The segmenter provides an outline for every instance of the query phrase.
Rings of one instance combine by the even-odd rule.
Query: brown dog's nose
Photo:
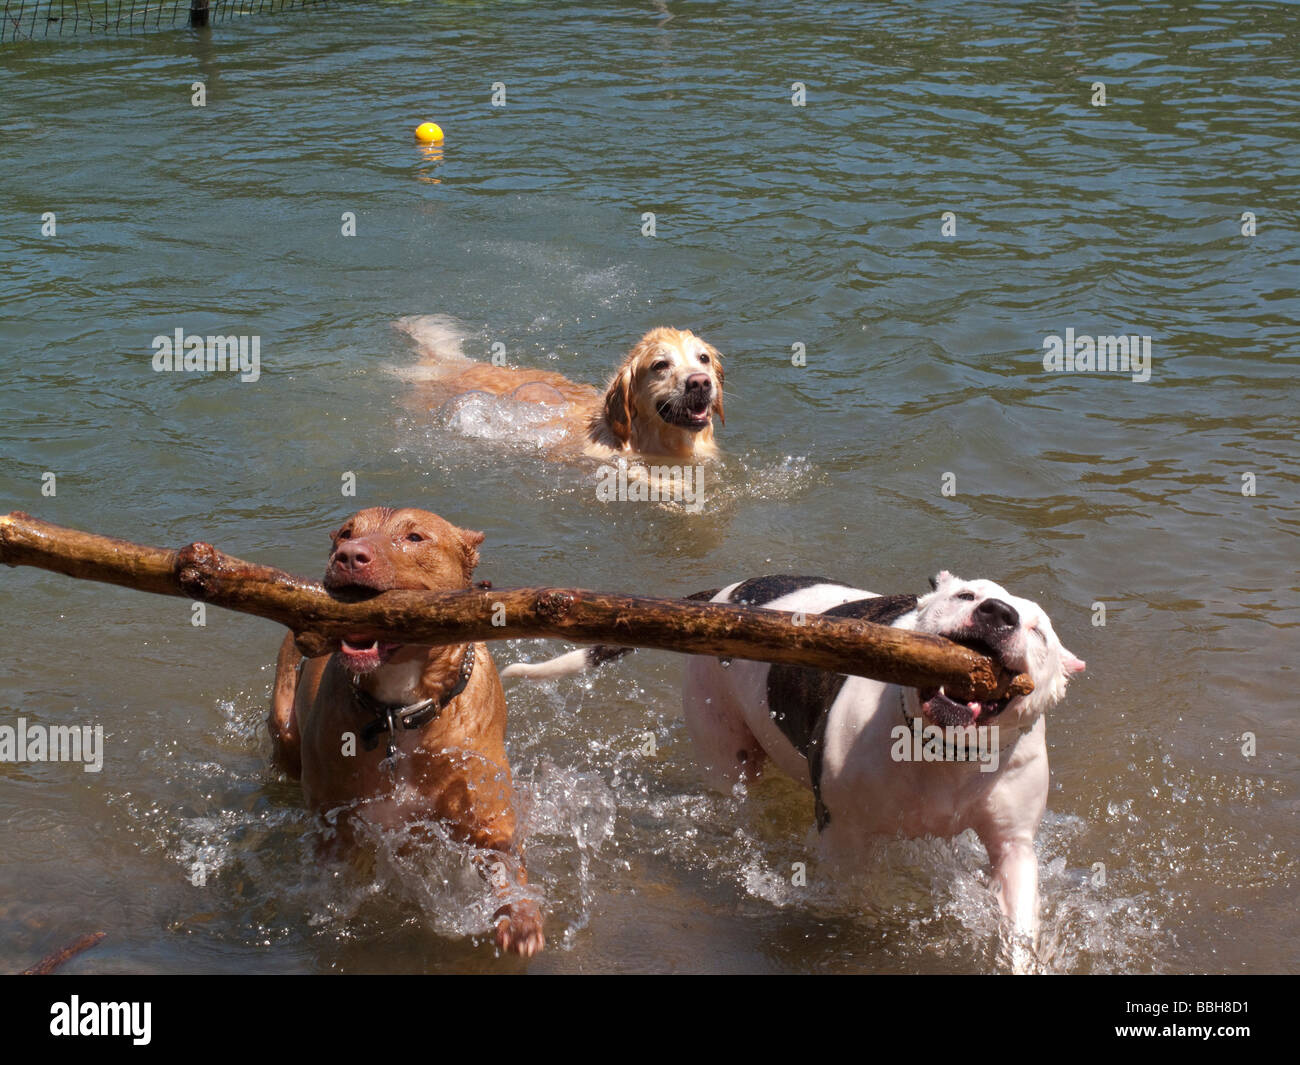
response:
[[[685,390],[688,394],[693,391],[698,390],[703,391],[706,395],[711,391],[712,385],[712,381],[708,374],[702,373],[695,373],[687,377],[685,384]]]
[[[368,545],[362,540],[345,541],[335,550],[334,565],[339,568],[350,570],[362,569],[372,563],[374,559],[374,554]]]

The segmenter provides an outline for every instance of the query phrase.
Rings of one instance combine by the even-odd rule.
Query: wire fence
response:
[[[134,33],[197,25],[211,25],[254,14],[270,14],[293,9],[320,6],[325,0],[0,0],[0,43],[98,33]]]

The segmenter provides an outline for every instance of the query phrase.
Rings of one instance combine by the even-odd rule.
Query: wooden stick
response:
[[[96,931],[82,936],[70,944],[53,952],[34,965],[22,971],[20,975],[50,975],[60,966],[77,955],[93,947],[105,938],[106,932]]]
[[[393,590],[351,602],[333,597],[320,584],[232,557],[201,541],[173,551],[68,529],[16,512],[0,518],[0,563],[35,566],[75,577],[197,600],[276,621],[294,631],[299,649],[309,657],[337,651],[340,637],[355,633],[389,642],[436,645],[525,637],[554,637],[578,643],[604,643],[792,664],[869,677],[911,687],[944,687],[956,697],[982,699],[1032,691],[1028,676],[1010,677],[991,659],[947,639],[851,619],[808,614],[796,625],[791,613],[760,608],[611,594],[574,589],[530,588],[436,592]]]

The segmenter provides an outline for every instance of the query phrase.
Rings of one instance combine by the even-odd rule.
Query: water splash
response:
[[[185,756],[173,741],[163,739],[141,755],[157,769],[160,791],[179,796],[179,801],[143,800],[128,792],[109,799],[122,809],[145,854],[161,854],[176,867],[178,879],[203,889],[203,912],[176,918],[174,930],[189,930],[199,920],[207,934],[246,945],[266,945],[312,938],[343,943],[405,926],[414,933],[446,939],[489,939],[496,909],[524,893],[543,906],[549,949],[568,947],[589,922],[597,899],[597,857],[614,832],[616,805],[613,793],[597,776],[541,758],[515,776],[520,841],[527,856],[529,887],[498,892],[477,870],[503,860],[503,856],[459,843],[437,820],[415,821],[395,830],[379,830],[353,818],[349,828],[361,837],[362,846],[340,846],[337,817],[315,818],[304,809],[297,785],[283,783],[267,768],[262,741],[264,702],[244,696],[218,702],[221,741],[250,754],[234,763]]]
[[[473,439],[528,445],[538,449],[555,446],[564,440],[567,431],[564,425],[555,421],[565,408],[565,404],[541,401],[527,397],[548,386],[528,386],[528,395],[502,397],[479,391],[467,392],[448,401],[434,414],[434,423]]]

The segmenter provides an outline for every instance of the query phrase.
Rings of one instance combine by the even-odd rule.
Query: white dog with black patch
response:
[[[1004,671],[1029,674],[1035,690],[999,701],[969,702],[950,699],[941,688],[920,690],[810,668],[699,656],[689,657],[683,689],[684,712],[696,749],[715,783],[723,786],[757,778],[767,760],[813,790],[818,825],[830,853],[850,854],[879,837],[951,837],[972,828],[988,852],[1001,908],[1022,947],[1037,941],[1038,876],[1033,841],[1046,807],[1049,781],[1044,712],[1063,698],[1068,679],[1086,665],[1063,647],[1043,609],[988,580],[962,581],[944,570],[928,595],[880,595],[815,577],[771,576],[742,581],[711,594],[711,601],[865,620],[947,637],[992,657]],[[578,672],[626,650],[596,646],[535,665],[511,665],[501,675],[539,679]]]

